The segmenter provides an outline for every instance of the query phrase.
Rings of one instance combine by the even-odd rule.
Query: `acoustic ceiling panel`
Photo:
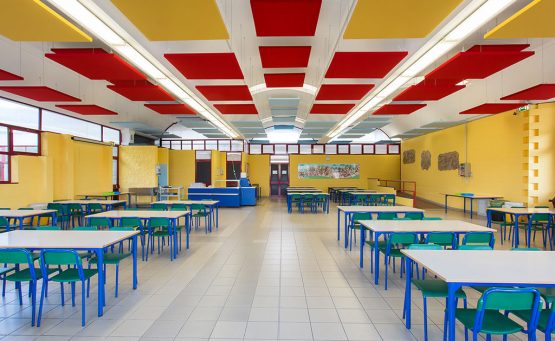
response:
[[[168,115],[189,115],[196,114],[196,112],[186,104],[145,104],[145,108],[146,107],[161,114]]]
[[[222,40],[229,39],[228,33],[215,0],[168,0],[148,1],[126,0],[112,0],[115,6],[151,41],[207,40]]]
[[[316,97],[316,100],[359,100],[363,98],[374,86],[373,84],[323,84],[320,88]]]
[[[149,84],[142,83],[140,82],[136,84],[129,84],[124,82],[113,85],[106,86],[111,90],[127,98],[132,101],[174,101],[174,98],[165,91],[162,87],[148,83]]]
[[[358,0],[350,20],[344,34],[344,39],[385,39],[424,38],[446,18],[463,0],[437,0],[417,1],[395,0]]]
[[[266,36],[314,36],[320,11],[321,4],[322,0],[251,0],[250,2],[257,36],[265,37]]]
[[[100,48],[76,48],[71,49],[52,49],[52,53],[45,54],[46,57],[86,77],[95,80],[107,80],[111,81],[126,80],[146,80],[145,76],[121,58],[113,53],[109,53]]]
[[[388,104],[381,107],[372,113],[372,115],[405,115],[410,114],[426,106],[426,104]]]
[[[336,52],[326,73],[325,78],[383,78],[408,54],[405,50],[401,52]]]
[[[296,110],[299,106],[300,98],[294,97],[270,97],[268,100],[269,105],[271,108],[280,109],[292,109]]]
[[[310,112],[312,114],[345,114],[355,106],[355,104],[314,104],[311,109]]]
[[[303,68],[308,66],[309,56],[310,56],[311,46],[260,46],[259,49],[262,65],[263,68]]]
[[[91,42],[92,38],[78,28],[42,2],[37,0],[4,0],[0,2],[0,34],[14,41],[66,42]]]
[[[507,111],[513,110],[523,105],[519,103],[486,103],[481,105],[468,109],[459,113],[460,114],[496,114],[501,113]]]
[[[258,114],[257,110],[254,104],[217,104],[213,106],[223,114],[254,114],[252,115]]]
[[[553,13],[555,13],[555,1],[549,0],[534,0],[526,6],[490,31],[485,34],[484,38],[489,39],[515,39],[522,38],[526,39],[535,38],[550,38],[555,37],[555,25],[553,25]]]
[[[181,54],[164,54],[165,58],[171,63],[188,79],[243,79],[244,77],[238,62],[234,53],[183,53]]]
[[[13,74],[4,70],[0,69],[0,81],[20,80],[24,80],[24,78],[20,76]]]
[[[468,79],[483,79],[504,69],[522,60],[534,55],[534,51],[508,52],[470,52],[460,52],[444,63],[426,75],[426,79],[452,80],[455,83]]]
[[[501,98],[503,100],[547,100],[555,98],[555,84],[538,84],[538,85],[531,87]]]
[[[468,52],[518,52],[522,51],[530,46],[530,44],[494,44],[490,45],[475,45],[466,51]]]
[[[302,87],[304,83],[305,73],[284,73],[282,74],[264,74],[265,81],[267,87]]]
[[[196,86],[196,89],[200,91],[204,96],[207,99],[211,101],[237,101],[241,100],[252,101],[252,97],[250,92],[248,86],[244,85],[220,85],[216,86]]]
[[[37,101],[42,102],[79,102],[82,101],[78,98],[68,95],[64,93],[45,86],[1,86],[0,90]]]
[[[396,96],[392,101],[433,101],[441,99],[450,95],[464,88],[464,85],[456,85],[451,82],[447,83],[441,82],[428,81],[424,80],[417,84],[409,87]]]
[[[118,113],[96,105],[56,105],[56,107],[83,115],[118,115]]]

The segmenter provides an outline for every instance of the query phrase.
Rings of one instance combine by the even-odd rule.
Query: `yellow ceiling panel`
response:
[[[54,11],[38,0],[0,0],[0,34],[14,41],[39,41],[62,42],[91,42],[92,38]]]
[[[228,33],[215,0],[111,0],[119,9],[149,40],[156,41],[183,40],[212,40],[229,39]]]
[[[546,38],[555,37],[555,25],[553,22],[553,17],[555,13],[555,0],[535,0],[487,33],[483,38],[490,39],[494,39],[533,38]]]
[[[424,38],[449,15],[463,0],[358,0],[352,16],[344,34],[344,39],[384,39],[407,38]]]

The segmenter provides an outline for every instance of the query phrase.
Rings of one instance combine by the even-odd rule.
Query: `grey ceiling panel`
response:
[[[280,108],[297,109],[299,105],[300,99],[295,97],[287,98],[276,97],[272,97],[268,99],[269,105],[272,108]]]
[[[271,111],[271,115],[275,117],[282,116],[296,116],[297,112],[297,109],[276,109],[272,108]]]

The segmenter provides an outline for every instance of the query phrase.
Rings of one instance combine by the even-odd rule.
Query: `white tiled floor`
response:
[[[91,283],[91,296],[87,302],[87,326],[80,327],[80,304],[73,308],[68,301],[64,307],[60,306],[59,286],[51,285],[41,328],[31,327],[29,302],[26,297],[23,306],[19,306],[11,283],[0,307],[0,335],[5,340],[211,340],[389,340],[423,340],[422,303],[417,290],[413,291],[413,329],[405,330],[401,316],[405,282],[397,274],[391,274],[389,290],[385,291],[382,283],[376,287],[370,279],[370,268],[358,269],[358,250],[346,251],[336,239],[336,217],[333,207],[330,214],[287,214],[284,202],[265,199],[256,207],[220,210],[220,229],[207,236],[201,229],[192,233],[190,250],[181,252],[176,261],[170,263],[167,247],[163,255],[154,255],[139,265],[139,289],[131,290],[131,260],[126,260],[120,267],[120,298],[113,297],[113,268],[108,268],[106,313],[101,319],[96,316],[96,283]],[[443,302],[429,299],[429,340],[442,340]],[[428,210],[427,215],[445,217],[443,210]],[[461,212],[449,212],[450,218],[463,218]],[[458,340],[463,338],[462,330],[459,326]],[[476,298],[476,294],[469,291],[470,296]],[[481,218],[474,221],[485,223]]]

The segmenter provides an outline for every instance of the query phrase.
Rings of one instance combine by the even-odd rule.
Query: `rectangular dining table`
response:
[[[513,245],[516,249],[519,245],[519,217],[527,217],[528,219],[528,223],[526,227],[527,241],[527,247],[530,247],[531,227],[531,219],[529,219],[533,214],[549,214],[551,218],[548,223],[548,230],[553,219],[555,216],[555,208],[495,208],[489,207],[491,208],[487,208],[487,226],[491,227],[492,220],[491,216],[491,212],[497,212],[510,215],[513,217],[514,225],[514,230]]]
[[[448,288],[447,307],[447,336],[449,341],[455,341],[455,294],[462,286],[513,287],[555,287],[555,271],[550,271],[555,263],[555,252],[545,251],[539,251],[533,252],[523,251],[441,250],[414,250],[404,249],[400,251],[405,255],[406,267],[406,286],[405,290],[406,324],[407,329],[411,329],[411,292],[412,288],[411,281],[412,264],[417,263],[447,283]]]
[[[23,228],[25,218],[30,218],[39,217],[47,215],[51,215],[52,221],[52,225],[57,225],[57,210],[47,209],[42,210],[36,209],[30,210],[24,209],[26,210],[0,210],[0,217],[3,217],[7,219],[13,219],[17,221],[20,230],[24,229]],[[9,231],[10,227],[8,223],[6,230]]]
[[[443,193],[444,197],[444,207],[445,213],[447,213],[448,207],[448,197],[463,198],[463,213],[466,214],[467,208],[467,198],[470,206],[470,217],[472,220],[474,214],[473,205],[474,200],[490,200],[499,199],[503,196],[493,195],[486,195],[476,194],[468,195],[470,194],[448,193]]]
[[[217,229],[219,226],[219,200],[163,200],[161,201],[152,202],[151,204],[162,204],[170,206],[175,204],[182,205],[204,205],[208,207],[210,216],[209,217],[209,232],[211,229],[213,220]]]
[[[102,316],[105,299],[105,289],[104,285],[105,281],[104,264],[104,249],[125,240],[132,239],[133,289],[137,289],[137,237],[140,231],[76,231],[72,230],[64,231],[46,231],[24,230],[17,230],[0,234],[0,248],[18,248],[34,250],[63,249],[90,251],[95,253],[97,258],[98,276],[98,316]]]
[[[86,207],[86,212],[89,213],[90,209],[89,204],[99,204],[105,207],[105,210],[112,210],[117,205],[121,205],[125,208],[127,204],[127,200],[111,200],[93,199],[88,200],[67,200],[57,201],[53,203],[65,205],[74,204],[78,204]]]

